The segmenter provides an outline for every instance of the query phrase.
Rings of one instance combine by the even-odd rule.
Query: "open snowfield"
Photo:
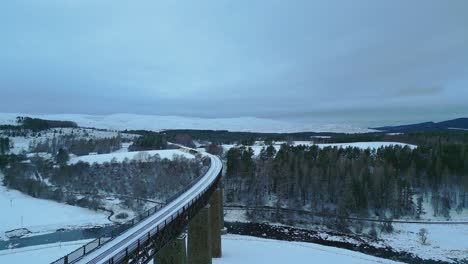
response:
[[[28,263],[47,264],[58,259],[71,252],[90,241],[91,240],[82,240],[73,242],[59,243],[47,244],[22,248],[5,250],[0,251],[0,263],[11,264],[15,263],[18,264]]]
[[[250,264],[267,263],[271,264],[280,263],[302,263],[306,264],[311,263],[357,263],[399,263],[347,250],[309,243],[289,242],[235,235],[226,235],[222,237],[223,249],[223,257],[219,259],[213,259],[213,264]],[[77,242],[47,244],[45,245],[0,251],[0,263],[29,263],[34,259],[34,263],[43,264],[49,263],[61,257],[86,243],[88,241],[75,241]]]
[[[296,263],[335,263],[339,264],[344,263],[399,263],[392,261],[383,259],[343,249],[331,247],[310,243],[281,241],[268,239],[264,239],[246,236],[232,235],[227,235],[222,237],[223,249],[223,258],[219,259],[214,259],[213,264],[248,264],[267,263],[271,264]]]
[[[90,163],[90,164],[95,163],[101,164],[107,162],[111,162],[115,157],[115,161],[122,162],[126,158],[130,160],[136,160],[145,161],[148,157],[153,156],[157,154],[159,155],[161,159],[167,158],[168,159],[172,159],[176,155],[183,156],[187,158],[195,158],[195,156],[186,152],[174,149],[175,150],[161,150],[145,151],[123,152],[118,152],[106,154],[94,155],[89,155],[74,157],[70,159],[69,164],[75,164],[80,161]]]
[[[394,223],[393,226],[395,231],[390,234],[381,233],[381,238],[386,242],[384,243],[397,250],[410,252],[424,259],[432,259],[446,261],[450,261],[453,259],[464,259],[468,261],[468,225],[456,224],[457,225],[411,224]],[[426,245],[422,245],[417,234],[422,227],[428,230],[428,239]]]
[[[204,129],[219,130],[242,131],[267,132],[299,132],[304,131],[327,132],[336,132],[359,133],[373,131],[366,128],[352,125],[341,124],[330,124],[318,123],[314,124],[306,122],[293,122],[282,120],[276,120],[264,118],[249,117],[227,118],[203,118],[193,117],[171,116],[144,115],[128,114],[96,115],[68,114],[45,114],[43,115],[37,114],[0,113],[0,124],[15,124],[15,120],[17,116],[26,116],[46,119],[75,121],[79,126],[118,130],[133,129],[155,130],[155,131],[167,129]]]
[[[2,185],[4,176],[0,175],[0,207],[2,211],[0,219],[0,239],[6,237],[4,232],[16,229],[25,228],[32,232],[49,232],[54,231],[60,228],[69,228],[85,226],[109,224],[106,214],[78,207],[68,205],[48,200],[34,198],[26,195],[18,191],[9,189]]]
[[[344,249],[319,245],[311,243],[282,241],[269,239],[265,239],[247,236],[235,235],[224,235],[222,238],[222,246],[223,254],[222,258],[212,260],[214,264],[256,264],[260,263],[277,264],[292,263],[296,264],[322,263],[332,264],[351,263],[349,264],[357,263],[400,263]]]
[[[468,225],[456,222],[464,222],[468,220],[467,211],[459,215],[454,212],[451,212],[453,224],[406,223],[393,223],[394,232],[390,233],[379,232],[379,240],[377,243],[370,240],[366,242],[377,247],[392,247],[395,251],[408,252],[423,259],[437,260],[457,263],[455,262],[462,260],[468,261]],[[227,210],[225,216],[225,221],[236,222],[249,222],[246,211],[238,210]],[[343,236],[334,236],[323,232],[322,238],[331,241],[341,241],[356,244],[361,243]],[[427,243],[423,246],[417,234],[421,228],[425,228],[428,232],[427,237]],[[323,226],[299,225],[295,227],[316,230],[320,230]],[[426,214],[423,221],[446,221],[446,219],[436,218]],[[283,224],[277,223],[271,223],[271,225],[276,225],[280,226]],[[415,219],[408,219],[413,221]]]
[[[377,149],[382,147],[395,146],[403,146],[401,147],[407,146],[413,149],[417,147],[417,146],[409,144],[396,142],[356,142],[354,143],[343,143],[321,144],[316,144],[319,148],[332,147],[343,148],[352,147],[356,147],[362,149]],[[255,156],[259,155],[261,151],[265,146],[257,144],[250,146],[253,150]],[[295,141],[293,144],[294,146],[303,145],[310,146],[315,144],[313,142],[305,141]],[[230,145],[226,144],[222,145],[225,151],[227,151],[237,145]],[[277,151],[281,148],[281,143],[276,143],[273,145]]]

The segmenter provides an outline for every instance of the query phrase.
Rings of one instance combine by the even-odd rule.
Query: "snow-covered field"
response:
[[[26,116],[46,119],[75,121],[79,126],[86,127],[93,127],[97,128],[121,130],[130,129],[158,130],[171,129],[204,129],[219,130],[242,131],[267,132],[299,132],[304,131],[327,132],[336,132],[359,133],[373,131],[366,128],[352,125],[341,124],[329,124],[319,123],[313,124],[306,122],[294,122],[282,120],[276,120],[264,118],[249,117],[227,118],[203,118],[193,117],[171,116],[144,115],[128,114],[96,115],[68,114],[47,114],[43,115],[35,114],[0,113],[0,124],[15,124],[15,120],[17,116]]]
[[[16,249],[4,250],[0,251],[0,263],[16,263],[18,264],[29,263],[46,264],[56,260],[71,252],[89,242],[91,240],[82,240],[73,242],[59,243],[47,244]]]
[[[4,176],[0,175],[0,207],[2,211],[0,218],[0,239],[5,238],[5,232],[16,229],[25,228],[34,233],[39,232],[51,232],[61,228],[70,228],[86,226],[109,224],[106,214],[78,207],[68,205],[48,200],[34,198],[26,195],[18,191],[9,189],[2,185]]]
[[[214,259],[212,263],[219,264],[248,264],[267,263],[271,264],[280,263],[365,263],[399,263],[392,261],[375,257],[360,253],[343,249],[319,245],[318,244],[299,242],[290,242],[235,235],[225,235],[222,240],[223,252],[223,257],[219,259]]]
[[[396,146],[403,146],[401,147],[407,146],[413,149],[417,147],[417,146],[409,144],[396,142],[356,142],[354,143],[343,143],[321,144],[316,144],[319,148],[332,147],[343,148],[352,147],[356,147],[362,149],[377,149],[381,147]],[[255,156],[259,155],[261,151],[265,146],[257,143],[252,146],[250,146],[253,150]],[[294,146],[303,145],[310,146],[315,144],[310,141],[296,141],[292,143]],[[225,151],[227,151],[237,145],[230,145],[226,144],[222,145]],[[282,143],[278,142],[273,145],[277,151],[280,149]]]
[[[384,243],[397,250],[410,252],[424,259],[432,259],[446,261],[451,261],[451,259],[457,259],[459,260],[465,258],[468,260],[468,225],[463,225],[459,224],[455,225],[413,224],[394,223],[393,226],[395,231],[390,234],[381,233],[381,238],[386,242]],[[427,236],[428,238],[426,246],[421,243],[417,234],[421,228],[425,228],[428,232]]]
[[[120,162],[124,161],[124,159],[144,161],[157,154],[162,159],[166,158],[171,159],[176,155],[183,156],[187,158],[194,158],[195,156],[191,154],[178,150],[175,149],[171,150],[161,150],[145,151],[123,152],[117,152],[108,154],[92,155],[80,156],[74,157],[70,159],[69,164],[75,164],[80,161],[90,163],[90,164],[95,163],[101,164],[106,162],[110,162],[114,159],[116,162]]]
[[[280,263],[344,263],[399,263],[351,251],[342,249],[309,243],[289,242],[245,236],[233,235],[226,235],[222,237],[223,257],[219,259],[213,259],[213,264],[250,264],[267,263],[271,264]],[[42,264],[49,263],[61,257],[86,243],[88,241],[77,241],[61,244],[57,243],[18,249],[0,251],[0,263],[30,263],[33,259],[35,263]]]
[[[375,242],[371,240],[367,240],[368,243],[378,248],[383,247],[391,247],[394,251],[408,252],[423,259],[440,260],[440,261],[455,262],[452,260],[463,260],[468,261],[468,224],[448,224],[408,223],[393,223],[394,232],[390,233],[379,232],[379,241]],[[225,216],[225,221],[236,222],[249,222],[248,218],[245,211],[237,210],[227,210]],[[356,244],[362,243],[345,236],[334,236],[324,231],[322,239],[333,241],[338,241]],[[322,225],[304,224],[306,225],[297,225],[298,228],[310,229],[315,231],[326,230]],[[424,227],[428,232],[427,237],[427,243],[423,246],[417,233]],[[455,222],[467,221],[466,212],[457,216]],[[426,214],[425,221],[442,221],[447,220],[432,217]],[[284,226],[279,223],[269,223],[274,226]],[[451,214],[455,216],[455,211]]]

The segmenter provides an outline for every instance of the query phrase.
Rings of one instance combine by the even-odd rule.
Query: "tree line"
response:
[[[209,164],[199,159],[188,159],[182,156],[177,156],[173,159],[162,159],[157,155],[148,157],[144,160],[126,160],[120,163],[114,161],[101,164],[92,164],[81,162],[71,165],[56,166],[53,162],[36,157],[30,159],[30,162],[24,162],[26,158],[14,155],[9,157],[7,166],[3,166],[4,178],[4,184],[8,187],[20,190],[34,197],[50,199],[71,204],[97,209],[102,202],[95,199],[93,194],[107,194],[128,195],[129,197],[164,200],[170,197],[197,177],[201,175],[209,168]],[[141,210],[141,204],[136,203],[134,199],[130,198],[125,201],[126,205],[135,210]],[[77,199],[73,193],[90,194],[83,199]]]
[[[76,155],[87,155],[94,152],[94,153],[103,154],[112,152],[117,150],[121,148],[122,139],[119,135],[115,137],[105,138],[88,139],[84,138],[80,138],[73,135],[65,135],[57,137],[48,138],[39,142],[32,142],[30,148],[31,152],[45,152],[50,153],[56,155],[61,148],[69,153],[72,153]]]
[[[187,147],[194,148],[196,147],[191,136],[191,135],[183,133],[175,134],[166,134],[166,132],[162,132],[158,133],[159,132],[143,131],[138,132],[142,135],[137,138],[129,148],[130,151],[153,150],[167,149],[169,146],[168,142],[179,144]]]
[[[311,146],[294,146],[283,145],[278,152],[273,146],[264,147],[258,156],[254,158],[252,149],[247,147],[232,148],[227,152],[226,193],[226,199],[228,203],[253,206],[272,205],[283,208],[304,209],[323,214],[386,218],[398,218],[404,216],[418,218],[424,213],[422,204],[425,200],[432,205],[434,215],[449,218],[454,208],[458,213],[468,207],[468,145],[464,144],[445,143],[440,140],[437,144],[421,145],[415,149],[397,146],[381,148],[376,150],[352,148],[339,148]]]
[[[69,121],[47,120],[37,118],[23,117],[17,117],[16,120],[20,127],[24,129],[28,129],[34,132],[42,131],[45,130],[53,128],[77,128],[78,126],[75,122]]]
[[[167,130],[163,132],[168,138],[173,138],[181,134],[187,135],[196,140],[209,142],[219,144],[248,143],[245,145],[251,145],[255,140],[278,141],[294,140],[299,141],[309,140],[313,137],[318,136],[327,136],[336,135],[336,133],[320,132],[308,132],[286,133],[270,133],[248,132],[235,132],[224,130],[202,130],[180,129],[174,130]]]
[[[149,133],[145,133],[136,139],[129,147],[129,151],[133,151],[154,150],[159,150],[166,149],[168,144],[167,141],[166,137],[162,134],[155,132],[147,132]]]

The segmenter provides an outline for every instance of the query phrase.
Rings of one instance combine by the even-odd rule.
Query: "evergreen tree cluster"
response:
[[[10,139],[7,137],[0,137],[0,155],[4,155],[5,154],[9,151],[10,147]]]
[[[27,129],[32,131],[35,132],[46,130],[52,128],[77,128],[78,126],[75,122],[69,121],[68,121],[46,120],[37,118],[23,117],[17,117],[17,122],[23,129]]]
[[[245,145],[252,145],[255,140],[280,141],[285,141],[288,139],[296,140],[300,141],[309,140],[313,137],[318,136],[327,136],[336,135],[336,133],[332,133],[326,132],[322,133],[310,132],[286,133],[270,133],[248,132],[233,132],[225,130],[202,130],[180,129],[174,130],[165,130],[164,133],[170,141],[178,135],[188,135],[195,140],[204,141],[208,141],[217,144],[228,144],[241,143]],[[149,131],[128,131],[130,133],[145,134]]]
[[[166,136],[163,134],[158,133],[154,132],[150,132],[144,134],[136,139],[133,144],[129,147],[129,151],[155,150],[159,150],[166,149],[167,147],[167,143]]]
[[[56,155],[60,149],[62,149],[67,152],[77,155],[86,155],[93,152],[95,153],[102,154],[109,153],[117,150],[121,148],[121,144],[122,140],[120,136],[108,138],[102,138],[90,139],[80,138],[73,135],[63,135],[65,136],[54,137],[50,139],[48,138],[44,140],[37,143],[32,143],[30,149],[34,152],[46,152],[51,154]]]
[[[389,213],[392,217],[410,216],[418,218],[423,213],[422,206],[423,199],[431,203],[436,216],[450,217],[450,209],[464,210],[468,205],[468,144],[439,143],[432,145],[422,145],[414,149],[397,146],[381,148],[376,150],[353,148],[337,148],[327,147],[322,149],[317,146],[294,146],[283,145],[278,151],[272,146],[262,149],[258,157],[254,157],[252,149],[244,147],[233,148],[227,153],[226,198],[229,203],[256,206],[270,205],[275,202],[279,207],[295,209],[306,209],[317,213],[344,216],[386,217]]]
[[[66,165],[70,158],[70,157],[67,151],[61,148],[58,152],[55,158],[55,159],[58,164],[62,166]]]

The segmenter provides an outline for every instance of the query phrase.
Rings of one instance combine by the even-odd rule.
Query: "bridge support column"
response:
[[[211,231],[212,253],[212,258],[220,258],[222,255],[221,239],[221,235],[222,223],[223,216],[222,197],[221,198],[222,192],[220,188],[219,188],[214,191],[211,197],[210,201],[211,209],[210,215],[211,219],[211,226],[212,230]]]
[[[153,262],[155,264],[187,264],[186,238],[186,234],[183,234],[173,240],[160,250],[155,256]]]
[[[220,228],[224,231],[225,231],[224,222],[224,186],[220,186],[219,191],[220,189],[220,209],[219,214],[220,212]]]
[[[197,215],[193,218],[188,227],[188,264],[212,264],[211,233],[210,209],[210,205],[207,205],[199,211]]]

